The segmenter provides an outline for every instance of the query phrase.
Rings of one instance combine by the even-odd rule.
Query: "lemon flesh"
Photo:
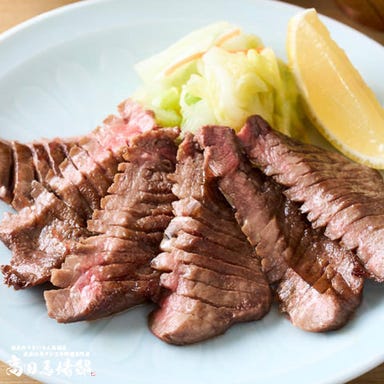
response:
[[[314,9],[309,9],[293,17],[288,23],[287,46],[288,60],[307,108],[308,114],[313,123],[327,140],[343,154],[356,161],[375,168],[384,169],[384,110],[374,94],[354,67],[345,53],[331,37],[329,31],[319,18]]]

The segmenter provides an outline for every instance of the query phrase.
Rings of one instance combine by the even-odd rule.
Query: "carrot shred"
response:
[[[247,54],[249,50],[250,49],[246,49],[242,50],[227,50],[227,52],[232,53],[242,53]]]
[[[231,39],[236,36],[238,36],[241,32],[241,30],[240,29],[236,29],[230,32],[225,35],[222,36],[216,41],[215,46],[221,46],[227,41]]]
[[[190,62],[197,59],[201,58],[207,51],[201,51],[203,52],[198,52],[184,58],[170,66],[164,71],[164,75],[167,76],[171,75],[175,71],[181,66]],[[242,30],[236,29],[222,36],[216,41],[214,45],[219,47],[223,45],[227,41],[240,34]],[[249,50],[237,50],[229,51],[227,52],[235,53],[240,52],[247,53]],[[256,49],[259,54],[264,47],[261,47]]]
[[[166,76],[171,75],[176,69],[185,64],[196,59],[198,59],[202,57],[206,52],[207,51],[202,51],[204,52],[198,52],[185,58],[177,62],[166,69],[164,73],[165,75]]]

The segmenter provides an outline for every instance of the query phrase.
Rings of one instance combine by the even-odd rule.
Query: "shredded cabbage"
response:
[[[164,51],[137,64],[135,68],[144,83],[133,97],[155,112],[157,122],[163,126],[180,126],[183,132],[194,132],[203,125],[214,124],[229,126],[237,130],[242,127],[247,117],[253,114],[259,114],[276,129],[291,136],[304,139],[304,130],[301,122],[303,114],[298,99],[298,91],[292,75],[286,64],[276,56],[272,49],[263,46],[261,41],[257,36],[243,33],[241,29],[226,22],[220,22],[195,31],[185,37]]]

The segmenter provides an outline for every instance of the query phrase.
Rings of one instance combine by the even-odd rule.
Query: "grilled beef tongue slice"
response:
[[[79,207],[82,194],[88,195],[88,205],[98,204],[99,198],[97,194],[105,195],[105,191],[111,183],[121,157],[121,151],[125,147],[128,138],[137,134],[153,128],[155,124],[153,112],[145,110],[137,103],[129,99],[119,105],[117,115],[112,115],[105,119],[102,125],[91,132],[81,137],[45,139],[25,144],[14,141],[0,140],[0,199],[11,204],[14,209],[19,210],[34,203],[31,193],[33,180],[41,183],[50,191],[56,194],[74,209],[79,209],[71,205],[76,200]],[[92,209],[88,211],[89,219],[92,214]],[[69,198],[74,195],[79,195],[75,198]]]
[[[152,130],[135,137],[123,156],[126,161],[121,164],[107,195],[102,199],[101,209],[95,211],[93,217],[88,223],[88,229],[94,231],[93,235],[78,242],[73,252],[68,256],[60,268],[52,271],[51,282],[60,289],[47,291],[44,293],[49,316],[60,322],[72,322],[82,320],[92,320],[124,310],[151,299],[155,300],[159,293],[159,273],[150,267],[150,262],[159,252],[159,246],[164,231],[172,217],[172,203],[175,199],[171,189],[173,185],[168,175],[174,172],[177,148],[174,142],[178,135],[178,130],[168,128]]]
[[[260,259],[263,270],[271,284],[276,283],[276,290],[281,310],[287,313],[293,324],[307,331],[326,331],[338,328],[345,324],[360,303],[364,279],[356,275],[359,266],[351,252],[341,247],[339,243],[328,239],[321,230],[313,229],[299,209],[298,204],[291,201],[284,196],[282,187],[256,169],[252,167],[242,152],[240,144],[233,130],[218,126],[207,126],[202,128],[197,137],[203,147],[206,166],[217,179],[218,187],[236,212],[235,216],[242,230],[256,250],[256,254]]]
[[[87,236],[86,221],[90,219],[94,210],[100,208],[100,200],[107,192],[122,156],[123,151],[129,144],[129,140],[140,132],[152,129],[155,125],[153,114],[132,101],[128,100],[119,105],[119,116],[111,116],[105,120],[103,125],[81,138],[68,140],[54,139],[23,145],[14,142],[8,149],[13,152],[13,177],[0,174],[2,183],[9,188],[0,187],[1,193],[5,196],[11,196],[13,206],[22,209],[16,214],[6,214],[0,225],[0,238],[11,250],[13,255],[9,265],[1,267],[6,283],[17,288],[23,288],[49,281],[51,268],[58,268],[65,257],[71,250],[71,241],[77,241],[80,235]],[[59,207],[65,208],[65,219],[56,218]],[[2,143],[0,147],[0,156],[7,151]],[[63,224],[65,228],[65,239],[59,229]],[[47,232],[50,239],[47,244],[46,237]],[[78,231],[78,227],[82,227],[83,231]]]
[[[5,283],[17,289],[25,288],[46,282],[49,278],[51,269],[60,265],[71,248],[71,239],[77,239],[88,234],[84,220],[71,208],[36,181],[33,181],[31,195],[34,200],[33,206],[24,208],[16,215],[6,213],[0,227],[2,241],[12,250],[12,258],[10,264],[1,267],[5,278]]]
[[[170,222],[161,245],[162,252],[152,262],[152,266],[162,272],[160,282],[165,291],[159,303],[160,307],[150,315],[149,323],[151,331],[159,338],[169,343],[183,345],[197,342],[224,333],[233,323],[260,319],[269,311],[271,300],[271,292],[267,281],[262,272],[254,251],[237,224],[231,208],[217,189],[215,182],[208,174],[204,166],[203,152],[191,135],[187,134],[178,151],[176,171],[173,176],[175,183],[173,190],[178,199],[173,204],[175,218]]]
[[[379,172],[368,167],[356,163],[337,153],[325,150],[312,145],[302,143],[286,136],[274,130],[259,116],[251,116],[238,135],[248,156],[253,164],[261,168],[265,174],[273,177],[275,181],[286,187],[285,193],[288,198],[300,204],[300,210],[305,213],[314,228],[324,228],[326,236],[333,240],[337,240],[346,248],[354,251],[365,269],[368,276],[378,281],[384,281],[384,182]]]
[[[7,203],[11,203],[12,199],[12,192],[11,194],[13,179],[13,168],[14,164],[12,147],[10,142],[4,140],[0,140],[0,199]]]
[[[33,204],[34,200],[31,194],[33,187],[31,182],[36,181],[41,183],[45,182],[48,172],[52,169],[56,169],[65,158],[63,151],[63,146],[70,146],[76,142],[77,138],[65,139],[53,138],[55,139],[45,139],[35,142],[24,144],[17,141],[10,141],[0,140],[0,199],[9,204],[17,211],[25,207]]]

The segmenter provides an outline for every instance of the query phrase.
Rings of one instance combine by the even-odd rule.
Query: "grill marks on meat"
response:
[[[214,176],[218,178],[218,185],[220,190],[224,195],[229,203],[236,211],[236,218],[248,240],[255,247],[257,254],[261,261],[262,268],[271,285],[281,279],[287,267],[287,260],[292,259],[292,251],[288,246],[287,242],[281,231],[278,213],[283,202],[283,198],[280,191],[271,184],[267,182],[259,171],[250,167],[242,157],[234,134],[229,128],[209,126],[202,129],[198,138],[204,149],[206,165]]]
[[[255,248],[263,269],[270,283],[277,283],[277,292],[281,309],[288,314],[293,324],[309,331],[324,331],[339,328],[346,322],[360,303],[363,284],[363,279],[356,276],[358,266],[352,253],[326,237],[320,230],[313,229],[310,224],[300,212],[298,205],[284,197],[283,188],[263,176],[259,170],[253,169],[242,154],[235,133],[228,128],[212,126],[202,128],[198,138],[204,149],[205,162],[218,181],[218,187],[236,212],[236,217],[244,233]]]
[[[66,142],[60,139],[55,139],[51,140],[44,140],[27,144],[23,144],[16,141],[0,141],[0,198],[4,201],[11,204],[17,211],[34,203],[31,194],[33,181],[44,183],[50,170],[57,172],[57,168],[65,157],[62,146],[66,145],[70,146],[73,143],[69,140]]]
[[[124,155],[125,162],[121,164],[107,195],[101,202],[101,209],[95,211],[92,218],[88,223],[88,228],[96,234],[76,243],[76,249],[66,259],[61,268],[52,271],[51,282],[62,289],[44,292],[49,315],[60,322],[69,322],[95,319],[115,313],[146,301],[150,298],[156,299],[159,293],[159,273],[150,267],[151,260],[158,254],[163,232],[172,218],[172,202],[175,198],[171,191],[172,183],[169,179],[169,174],[174,172],[177,148],[174,142],[178,135],[178,131],[173,129],[161,129],[150,131],[132,139],[132,146],[127,149]],[[152,195],[152,202],[148,201]]]
[[[266,181],[262,174],[256,169],[252,169],[240,152],[240,149],[233,131],[226,127],[206,126],[199,132],[198,139],[204,149],[204,155],[206,166],[217,180],[219,189],[236,212],[235,216],[243,232],[254,247],[261,262],[262,269],[271,284],[280,281],[285,272],[289,262],[293,257],[291,248],[288,243],[290,238],[285,236],[281,229],[279,213],[284,203],[284,199],[279,189],[274,185]],[[297,224],[302,227],[301,220]],[[298,229],[299,234],[303,231]]]
[[[100,199],[105,196],[122,159],[122,154],[129,142],[131,137],[139,132],[152,129],[155,124],[152,113],[146,111],[134,102],[128,100],[119,106],[120,115],[108,118],[101,127],[96,128],[93,132],[79,139],[63,140],[55,139],[50,141],[46,140],[25,145],[13,142],[10,148],[13,154],[13,165],[8,169],[13,169],[13,177],[1,176],[4,181],[3,195],[12,196],[12,203],[15,208],[21,208],[18,214],[7,215],[0,224],[0,237],[12,251],[13,255],[9,266],[2,267],[6,282],[18,288],[22,288],[48,281],[50,276],[49,268],[42,269],[40,275],[36,269],[35,274],[31,275],[26,271],[34,266],[26,266],[26,264],[34,264],[38,253],[42,259],[40,264],[45,263],[50,266],[58,267],[70,250],[70,247],[61,245],[61,238],[59,232],[56,241],[52,241],[49,248],[43,246],[40,240],[56,220],[54,215],[45,217],[46,212],[57,212],[57,205],[66,205],[67,212],[72,212],[73,219],[68,219],[65,225],[74,225],[74,230],[79,222],[83,228],[82,235],[87,236],[86,221],[90,219],[94,210],[100,208]],[[39,191],[44,187],[47,194],[53,194],[52,198],[39,200],[40,205],[46,203],[47,207],[34,207],[36,199],[31,195],[37,180],[39,184]],[[32,208],[34,221],[26,219]],[[18,237],[17,231],[29,234]],[[77,241],[80,236],[74,236],[72,240]],[[9,153],[4,150],[5,156]]]
[[[18,210],[26,206],[30,205],[31,201],[30,190],[31,192],[31,184],[35,177],[34,167],[33,163],[31,150],[25,145],[21,144],[17,142],[12,142],[11,145],[13,156],[14,171],[13,188],[13,193],[12,206]]]
[[[300,256],[300,260],[288,268],[277,288],[277,293],[282,311],[287,313],[293,324],[307,331],[327,331],[340,328],[348,321],[360,304],[363,286],[363,279],[355,275],[356,264],[351,253],[342,248],[336,243],[324,237],[324,235],[315,231],[309,230],[303,233],[303,237],[299,242],[296,252]]]
[[[252,248],[236,223],[231,208],[225,201],[203,167],[203,153],[192,137],[188,135],[179,147],[177,168],[173,177],[175,181],[173,191],[179,200],[173,203],[175,218],[170,222],[161,245],[162,252],[152,262],[152,266],[162,272],[160,283],[167,290],[160,301],[160,308],[150,315],[150,328],[155,335],[168,342],[175,344],[184,344],[197,342],[225,332],[231,324],[241,321],[256,320],[265,315],[269,309],[271,298],[270,289],[260,269],[260,265]]]
[[[1,267],[6,283],[18,289],[40,284],[49,280],[60,289],[45,292],[48,314],[59,322],[97,319],[123,310],[151,299],[160,305],[150,316],[150,328],[157,337],[174,344],[194,343],[225,332],[233,323],[259,319],[268,312],[271,302],[270,284],[274,288],[282,310],[296,326],[309,331],[328,331],[343,326],[360,303],[363,284],[361,263],[369,275],[384,282],[384,243],[382,239],[384,214],[383,181],[378,172],[351,162],[340,155],[298,142],[272,130],[262,119],[256,116],[250,117],[238,137],[228,128],[211,126],[203,128],[197,137],[187,136],[179,148],[175,173],[177,130],[155,128],[153,113],[143,110],[140,105],[128,100],[119,106],[119,115],[107,117],[102,125],[86,136],[66,140],[56,139],[24,144],[13,141],[0,141],[0,198],[18,210],[18,214],[6,214],[0,225],[0,238],[13,252],[11,264]],[[262,170],[252,168],[245,154]]]
[[[311,145],[301,143],[271,129],[267,123],[258,116],[250,117],[239,135],[247,154],[253,163],[260,167],[266,175],[272,176],[277,182],[287,187],[285,193],[288,198],[301,204],[301,211],[306,214],[308,219],[315,228],[324,227],[326,236],[333,240],[339,240],[344,247],[354,251],[370,277],[380,281],[384,281],[384,184],[381,176],[377,171],[355,163],[336,153],[326,151]]]
[[[0,227],[2,241],[12,250],[12,259],[9,265],[1,266],[5,279],[5,283],[17,289],[29,287],[46,282],[49,278],[51,269],[59,266],[71,249],[72,241],[86,235],[85,222],[76,212],[37,182],[33,180],[31,195],[33,205],[24,208],[16,215],[6,213]]]
[[[117,164],[122,160],[121,155],[130,137],[155,127],[154,116],[152,112],[144,110],[140,105],[128,99],[118,106],[118,115],[111,115],[97,128],[89,134],[82,137],[63,140],[58,138],[50,140],[47,139],[27,144],[23,144],[16,141],[0,141],[0,199],[11,204],[17,211],[32,204],[33,200],[31,197],[32,181],[36,180],[41,183],[52,192],[57,193],[56,189],[58,184],[54,177],[68,179],[64,183],[68,184],[72,181],[77,189],[87,196],[89,205],[98,205],[99,198],[95,198],[95,192],[103,196],[117,170]],[[89,179],[89,183],[83,179]]]

